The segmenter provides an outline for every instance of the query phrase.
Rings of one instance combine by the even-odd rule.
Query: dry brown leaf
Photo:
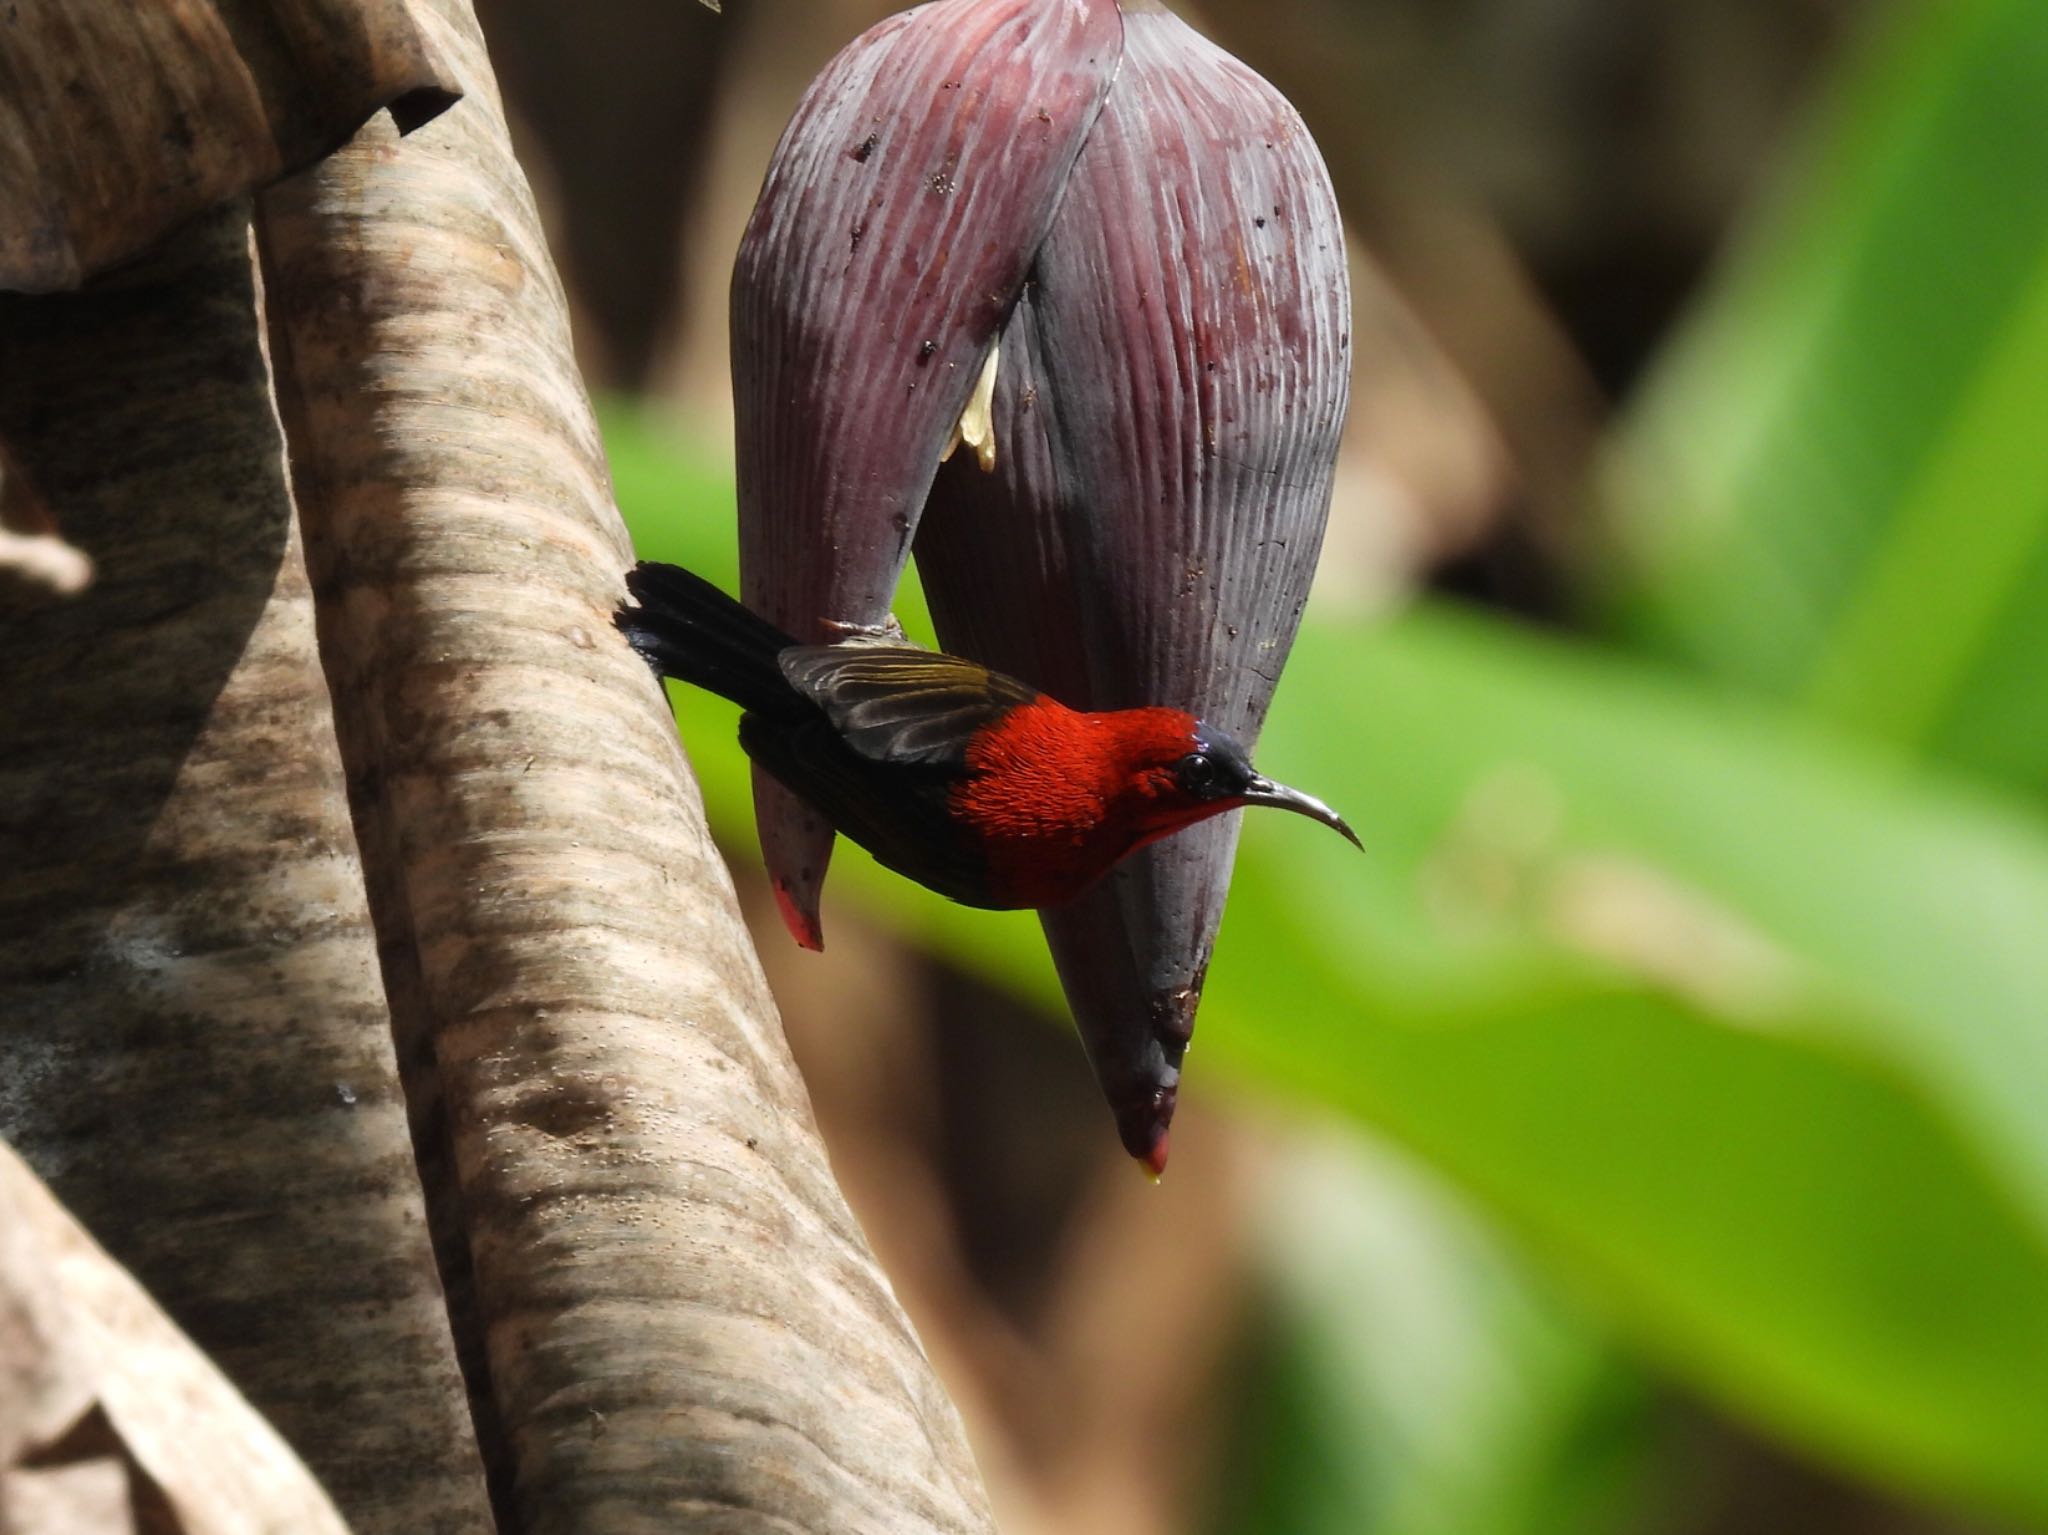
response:
[[[166,1529],[180,1535],[348,1535],[341,1517],[287,1445],[122,1268],[93,1242],[12,1150],[0,1142],[0,1385],[0,1528],[21,1535],[124,1535],[131,1529]]]
[[[657,684],[610,626],[630,553],[571,352],[562,295],[500,113],[470,8],[447,0],[419,8],[467,95],[461,106],[401,144],[379,123],[327,164],[264,195],[261,225],[284,418],[395,1017],[402,1035],[429,1041],[460,1184],[490,1365],[526,1529],[546,1531],[708,1527],[890,1532],[987,1530],[987,1506],[957,1420],[836,1186]]]
[[[469,1535],[490,1528],[474,1442],[428,1242],[409,1136],[270,392],[244,202],[186,226],[148,259],[78,294],[0,297],[0,435],[59,523],[98,560],[99,580],[84,594],[0,627],[0,1128],[64,1201],[298,1448],[363,1535]]]
[[[83,5],[74,0],[9,0],[0,23],[0,288],[39,292],[67,289],[148,247],[180,221],[322,158],[386,105],[408,129],[431,118],[453,100],[443,73],[424,47],[404,0],[154,0]]]

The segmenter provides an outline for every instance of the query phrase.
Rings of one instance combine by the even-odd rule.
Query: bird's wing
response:
[[[753,761],[821,812],[842,833],[868,849],[879,862],[959,903],[981,907],[1001,904],[991,896],[987,863],[977,840],[950,815],[948,793],[956,773],[945,765],[878,763],[853,750],[827,718],[814,714],[806,724],[794,725],[748,713],[740,720],[740,740]]]
[[[862,643],[831,646],[795,647],[782,651],[777,659],[789,683],[820,707],[851,748],[863,756],[881,762],[963,765],[968,744],[978,732],[1038,695],[1026,685],[971,661],[910,646]]]

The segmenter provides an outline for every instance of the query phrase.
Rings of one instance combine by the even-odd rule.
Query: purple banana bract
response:
[[[779,145],[734,274],[733,338],[744,597],[800,638],[824,640],[882,626],[913,542],[942,643],[1086,709],[1173,705],[1254,742],[1296,630],[1319,549],[1348,394],[1349,299],[1343,232],[1325,167],[1298,115],[1271,86],[1160,7],[1102,0],[944,0],[886,20],[847,48],[814,83]],[[1227,889],[1239,818],[1232,813],[1141,850],[1080,899],[1042,914],[1070,1005],[1128,1151],[1155,1168],[1162,1162],[1182,1064]],[[831,829],[772,782],[756,782],[763,851],[793,931],[813,945]]]

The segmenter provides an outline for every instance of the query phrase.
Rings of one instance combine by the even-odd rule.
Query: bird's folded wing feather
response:
[[[792,648],[782,651],[777,660],[789,683],[819,706],[852,749],[874,761],[963,765],[972,738],[1015,708],[1037,698],[1034,691],[1013,679],[965,659],[912,647],[866,644]]]

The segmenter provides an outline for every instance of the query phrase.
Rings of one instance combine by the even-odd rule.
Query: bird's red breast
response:
[[[1145,708],[1102,713],[1076,712],[1043,695],[1014,709],[976,738],[966,753],[967,774],[951,794],[952,814],[977,834],[987,859],[991,890],[1009,904],[1044,907],[1071,899],[1128,852],[1200,817],[1176,791],[1171,764],[1193,748],[1194,717],[1170,708]]]

